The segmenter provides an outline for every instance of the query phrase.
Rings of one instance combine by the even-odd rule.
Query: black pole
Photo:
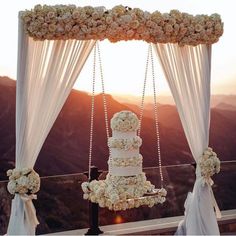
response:
[[[92,203],[90,200],[89,203],[89,228],[86,234],[84,235],[98,235],[103,233],[104,232],[100,230],[99,225],[99,205],[96,203]],[[96,166],[91,166],[90,173],[90,182],[93,180],[98,180],[98,178],[101,172],[100,172]],[[85,174],[88,175],[88,173]]]

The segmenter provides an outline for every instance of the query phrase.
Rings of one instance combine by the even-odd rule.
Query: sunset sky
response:
[[[232,5],[232,0],[174,0],[131,0],[127,1],[121,0],[106,1],[102,0],[95,0],[91,1],[85,0],[76,1],[72,0],[50,0],[46,1],[40,0],[15,1],[9,0],[0,2],[0,27],[1,31],[0,44],[0,76],[6,75],[16,80],[16,72],[17,38],[18,12],[21,10],[30,9],[37,4],[46,4],[50,5],[61,4],[73,4],[81,6],[91,5],[94,6],[105,6],[107,9],[120,4],[127,6],[134,7],[138,7],[151,12],[158,10],[161,12],[168,12],[172,9],[176,9],[193,14],[206,14],[219,13],[224,23],[224,33],[219,42],[213,45],[212,62],[212,94],[236,94],[236,46],[235,19],[234,21],[235,11]],[[103,61],[103,66],[105,81],[106,92],[116,94],[124,94],[141,95],[142,83],[144,78],[145,64],[148,44],[140,41],[121,42],[113,44],[105,40],[100,43],[101,53]],[[74,87],[81,90],[91,91],[92,61],[92,55],[91,55],[78,80]],[[170,93],[164,77],[158,63],[156,63],[156,72],[159,90],[162,95]],[[100,83],[97,83],[97,92],[100,92]],[[149,88],[147,93],[151,94],[151,88]]]

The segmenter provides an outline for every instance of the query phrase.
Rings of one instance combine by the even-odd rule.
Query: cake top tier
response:
[[[113,118],[111,120],[111,129],[114,131],[126,132],[133,131],[137,131],[139,127],[139,121],[137,115],[130,111],[121,111],[119,112],[114,114]]]

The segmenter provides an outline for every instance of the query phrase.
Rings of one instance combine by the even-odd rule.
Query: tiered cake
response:
[[[108,164],[109,164],[109,174],[113,176],[136,176],[142,174],[142,156],[139,152],[139,148],[142,143],[142,139],[137,136],[137,132],[139,125],[139,121],[137,117],[134,113],[127,111],[121,111],[123,112],[116,113],[113,117],[111,121],[112,135],[108,140],[108,144],[110,151],[110,156]]]
[[[109,171],[105,180],[86,182],[81,185],[84,192],[84,198],[99,203],[100,207],[107,207],[111,210],[124,210],[142,205],[147,205],[151,207],[155,204],[165,202],[166,190],[164,189],[155,189],[155,186],[151,184],[151,182],[146,180],[145,174],[142,170],[142,155],[139,153],[139,149],[142,143],[142,139],[137,134],[139,126],[139,121],[136,115],[129,111],[122,111],[115,114],[111,120],[112,137],[109,138],[108,145],[110,151],[110,155],[108,163],[109,167]]]

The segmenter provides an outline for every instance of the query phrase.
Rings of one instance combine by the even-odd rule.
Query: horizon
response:
[[[105,94],[114,96],[115,97],[135,97],[140,98],[141,96],[141,94],[137,95],[139,94],[122,93],[110,93],[105,91]],[[225,93],[211,93],[211,96],[236,96],[236,90],[235,93],[223,94]],[[84,90],[76,87],[72,87],[74,88],[72,89],[80,92],[84,92],[90,95],[91,93],[91,91]],[[4,78],[4,77],[9,79],[13,81],[15,81],[17,80],[10,77],[7,75],[0,75],[0,79]],[[172,94],[170,93],[168,94],[160,94],[157,96],[162,97],[169,97],[173,98]],[[96,91],[95,95],[98,95],[102,93],[101,91],[97,92]],[[154,95],[150,94],[147,94],[146,97],[151,97]]]
[[[107,9],[119,4],[142,8],[151,12],[158,10],[161,12],[168,12],[172,9],[175,9],[192,14],[208,14],[219,13],[224,23],[224,34],[217,43],[213,45],[212,55],[211,86],[212,94],[236,94],[236,69],[234,65],[236,58],[233,48],[235,48],[235,35],[231,33],[234,26],[231,16],[235,13],[231,5],[224,1],[216,0],[213,5],[209,2],[202,2],[195,0],[191,0],[187,2],[179,0],[173,1],[167,0],[163,3],[161,0],[157,0],[149,3],[143,0],[138,1],[130,0],[118,0],[108,1],[95,0],[91,1],[83,0],[79,2],[71,0],[71,4],[82,6],[88,5],[99,6],[104,5]],[[112,94],[123,94],[138,95],[142,93],[142,88],[148,44],[141,41],[131,41],[115,43],[111,43],[105,40],[100,43],[101,54],[103,63],[105,86],[106,92]],[[17,37],[18,13],[20,10],[29,9],[38,3],[51,5],[60,4],[68,4],[67,0],[35,0],[19,2],[8,0],[0,10],[0,19],[8,19],[7,24],[7,28],[4,20],[0,20],[0,26],[4,37],[1,38],[0,50],[4,56],[0,57],[0,74],[4,74],[16,80]],[[92,52],[81,73],[79,78],[90,78],[88,79],[78,79],[75,84],[74,88],[87,92],[91,92],[92,62]],[[160,96],[171,95],[170,91],[159,64],[155,61],[157,84]],[[147,87],[147,95],[152,95],[152,89]],[[99,83],[96,83],[96,92],[101,91]]]
[[[236,111],[236,94],[211,94],[211,108],[217,108],[225,110]],[[111,98],[121,104],[138,106],[139,108],[141,101],[141,94],[139,95],[127,94],[112,93],[106,92],[105,95],[113,97]],[[166,95],[158,95],[157,98],[157,102],[162,106],[168,105],[171,106],[175,106],[175,102],[173,97],[170,93]],[[15,86],[15,82],[17,81],[6,76],[1,76],[0,74],[0,85],[11,86]],[[75,94],[76,93],[82,93],[86,95],[86,96],[90,96],[93,94],[89,91],[81,90],[82,89],[73,88]],[[145,105],[152,104],[153,104],[153,96],[147,94],[145,97]],[[103,93],[100,91],[96,93],[95,92],[95,96],[99,96]],[[5,83],[3,79],[3,78],[6,78]],[[6,80],[10,80],[10,82],[8,81]],[[79,94],[76,95],[80,96]]]

